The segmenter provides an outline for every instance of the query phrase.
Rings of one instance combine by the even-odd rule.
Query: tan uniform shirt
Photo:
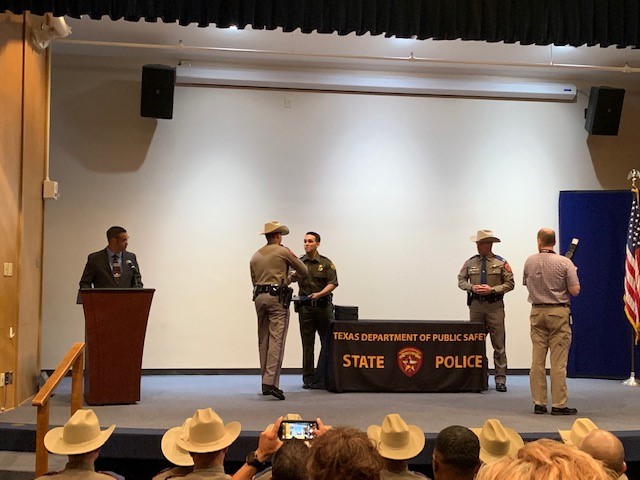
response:
[[[89,462],[71,462],[66,464],[65,469],[60,472],[50,472],[43,476],[37,478],[36,480],[106,480],[123,479],[124,477],[101,472],[96,472],[93,463]]]
[[[308,270],[302,261],[292,254],[289,249],[281,245],[275,244],[268,244],[257,251],[252,257],[250,261],[250,265],[251,277],[253,285],[280,285],[282,281],[287,282],[287,275],[289,267],[295,269],[301,278],[307,277]]]
[[[487,284],[494,289],[495,293],[500,294],[506,293],[514,289],[514,275],[507,261],[501,257],[491,254],[487,256]],[[482,257],[479,255],[475,255],[465,262],[458,275],[459,286],[462,290],[471,291],[473,285],[480,285]]]
[[[186,467],[184,466],[176,466],[171,468],[164,470],[156,475],[154,476],[152,480],[166,480],[172,478],[176,478],[185,476],[193,471],[193,466]]]
[[[185,476],[179,478],[186,480],[227,480],[232,479],[230,475],[225,474],[223,466],[216,466],[208,468],[200,469],[196,469],[191,473]]]

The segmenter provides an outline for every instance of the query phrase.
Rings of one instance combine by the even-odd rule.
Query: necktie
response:
[[[112,271],[114,279],[118,282],[121,276],[121,268],[118,259],[118,257],[115,253],[112,258]]]
[[[486,257],[482,257],[481,266],[481,270],[480,283],[482,284],[486,284],[487,282],[487,264]]]

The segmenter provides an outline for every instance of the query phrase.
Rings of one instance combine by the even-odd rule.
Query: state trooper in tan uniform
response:
[[[473,256],[465,262],[458,275],[458,284],[461,289],[467,291],[468,299],[467,303],[470,309],[470,321],[484,323],[486,330],[489,334],[494,352],[495,380],[497,392],[507,392],[506,379],[507,359],[505,347],[505,317],[503,295],[514,289],[514,277],[511,268],[506,260],[492,252],[493,243],[501,241],[489,230],[479,230],[471,240],[477,244],[478,255]]]
[[[112,472],[96,472],[94,464],[99,455],[100,449],[109,438],[115,429],[115,424],[105,430],[101,430],[97,417],[91,409],[81,409],[76,411],[66,424],[62,427],[54,428],[45,434],[44,443],[46,448],[50,453],[68,456],[68,462],[62,472],[50,472],[35,480],[53,479],[58,480],[111,480],[116,479],[123,480],[125,478]]]
[[[281,400],[285,399],[283,392],[279,388],[279,381],[289,320],[289,306],[293,291],[288,285],[288,273],[290,269],[294,269],[300,278],[307,278],[308,270],[304,263],[289,249],[281,245],[282,236],[289,234],[289,229],[275,220],[265,223],[263,233],[268,243],[256,252],[250,260],[250,268],[253,287],[253,298],[258,320],[258,334],[260,363],[262,375],[262,395],[271,395]]]

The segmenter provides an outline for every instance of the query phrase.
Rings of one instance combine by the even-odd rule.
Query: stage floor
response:
[[[227,422],[234,420],[241,422],[243,431],[260,431],[277,417],[289,412],[298,413],[305,419],[321,418],[325,423],[332,425],[350,425],[363,429],[372,424],[380,424],[387,413],[398,413],[410,424],[415,424],[428,434],[435,434],[448,425],[459,424],[469,427],[480,427],[487,418],[498,418],[505,425],[521,433],[547,433],[557,436],[557,429],[570,429],[575,417],[565,417],[533,414],[533,406],[530,397],[528,376],[509,376],[507,393],[499,393],[492,389],[482,393],[346,393],[336,394],[324,391],[302,389],[300,375],[284,375],[281,380],[281,387],[287,397],[285,401],[260,395],[260,377],[251,375],[225,375],[195,376],[143,376],[142,381],[142,399],[137,405],[107,406],[93,407],[104,427],[115,423],[118,427],[132,429],[166,429],[180,424],[197,409],[210,406]],[[578,409],[578,417],[588,417],[601,428],[613,431],[640,431],[640,388],[624,386],[617,380],[568,379],[569,405]],[[64,424],[68,418],[70,401],[70,379],[66,378],[61,384],[51,401],[50,422],[52,426]],[[28,404],[0,414],[0,423],[35,425],[37,409]]]

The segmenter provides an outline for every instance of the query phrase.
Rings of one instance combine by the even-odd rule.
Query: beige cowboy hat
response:
[[[45,435],[44,442],[46,449],[53,454],[66,455],[73,455],[87,453],[95,450],[101,447],[111,435],[115,429],[115,425],[112,425],[105,430],[101,430],[98,419],[93,410],[89,409],[81,409],[76,411],[63,427],[54,428]]]
[[[188,452],[177,445],[176,441],[178,437],[187,436],[190,423],[192,419],[188,417],[181,426],[175,427],[170,429],[163,435],[161,443],[161,448],[165,458],[175,465],[180,466],[190,466],[194,465],[193,459]]]
[[[289,234],[289,230],[287,226],[281,224],[277,221],[273,220],[265,223],[263,231],[258,233],[261,235],[272,233],[279,233],[283,235]]]
[[[570,430],[558,430],[559,433],[564,443],[580,448],[582,442],[587,435],[593,430],[598,429],[598,428],[594,422],[588,418],[577,418],[574,422]]]
[[[478,436],[480,445],[480,458],[483,463],[491,463],[499,460],[505,457],[515,458],[518,450],[524,446],[524,442],[520,435],[514,430],[503,426],[499,420],[495,419],[489,419],[484,424],[482,428],[470,428]]]
[[[176,438],[177,445],[188,452],[201,453],[215,452],[224,449],[233,443],[239,436],[241,429],[241,424],[238,422],[231,422],[224,426],[222,419],[210,408],[197,410],[191,419],[191,421],[185,433]]]
[[[298,420],[303,420],[301,416],[297,413],[288,413],[283,416],[283,420],[295,421]],[[265,430],[270,430],[274,427],[274,423],[270,423],[266,428]]]
[[[470,239],[473,242],[501,242],[501,240],[493,235],[493,232],[490,230],[478,230],[475,236],[471,236]]]
[[[367,432],[368,437],[376,443],[377,449],[380,455],[385,458],[395,460],[405,460],[410,459],[416,456],[423,450],[425,443],[425,439],[424,432],[418,427],[414,425],[407,425],[400,415],[394,413],[386,416],[383,421],[381,426],[372,425],[368,427]]]

